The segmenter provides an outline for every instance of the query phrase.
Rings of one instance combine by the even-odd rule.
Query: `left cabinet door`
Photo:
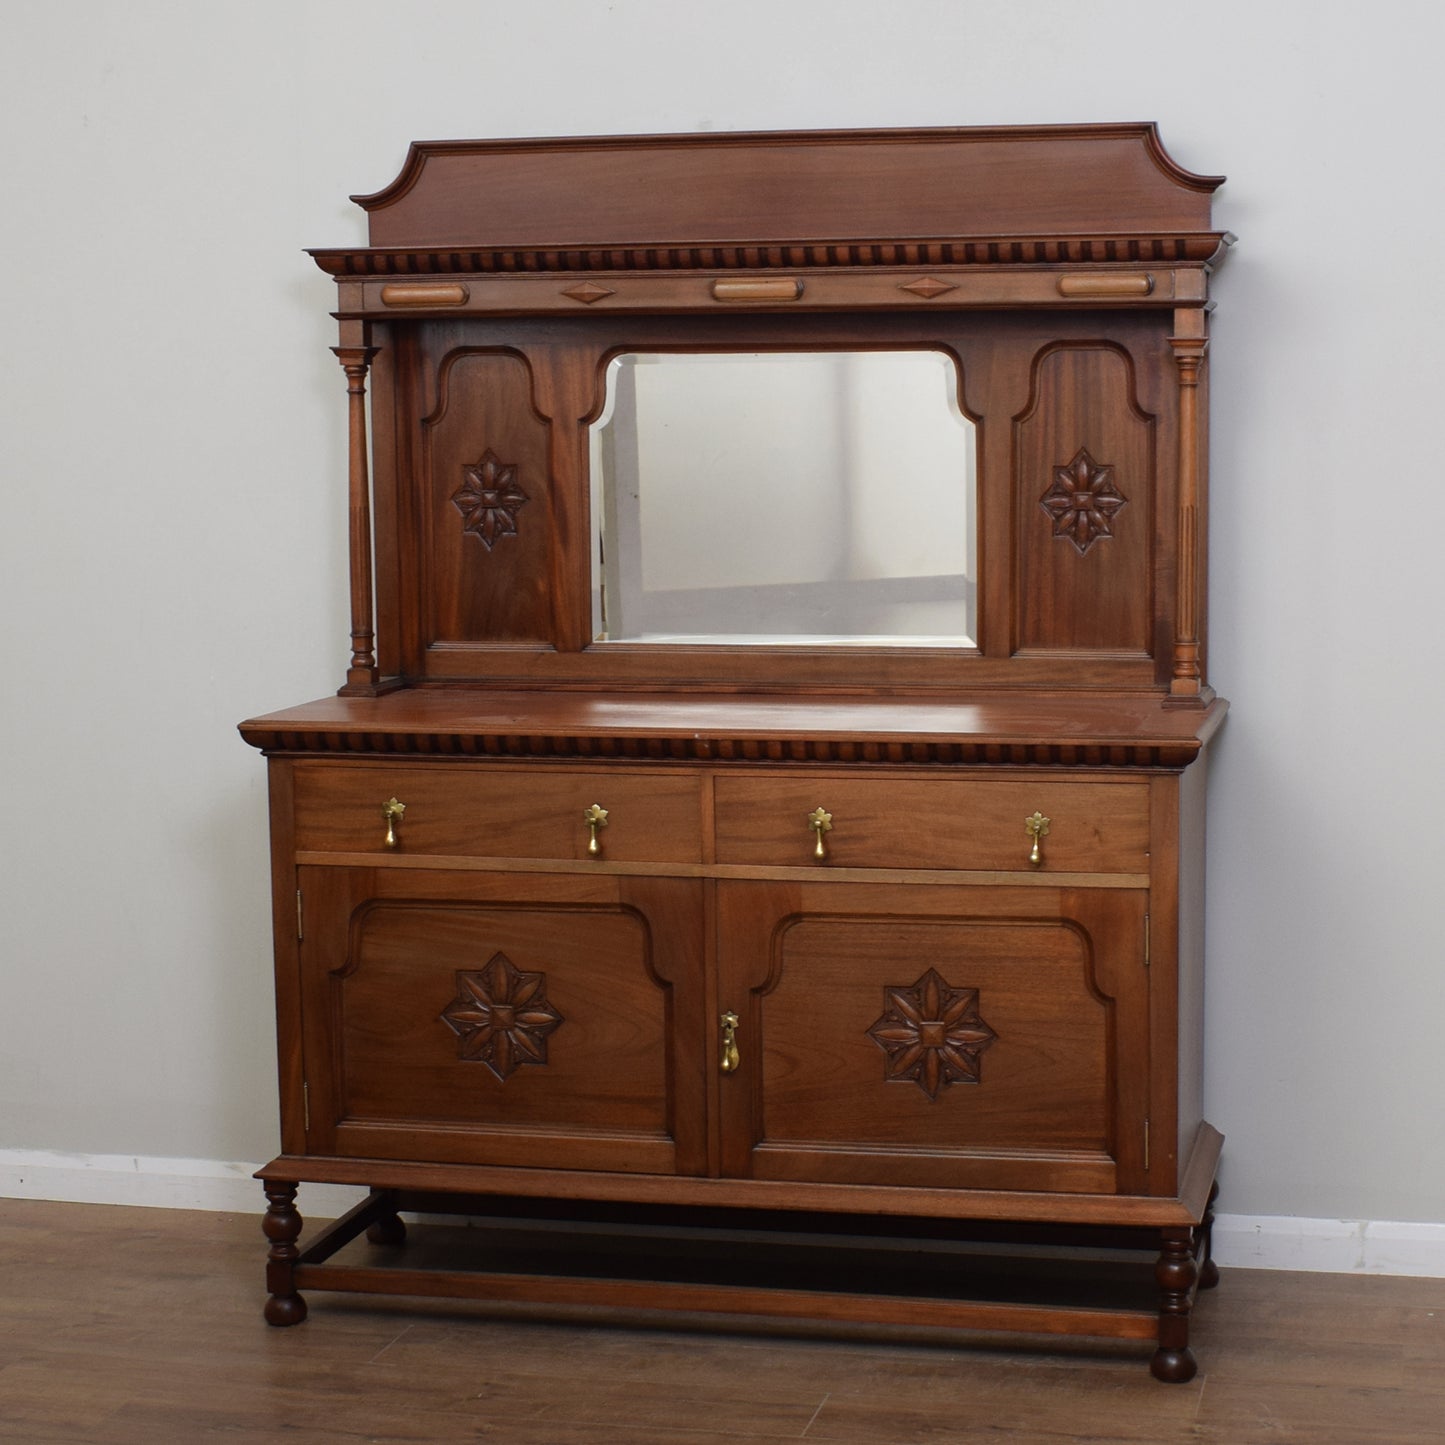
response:
[[[349,1157],[672,1174],[705,1170],[705,1085],[696,1049],[678,1044],[697,1037],[702,1015],[701,885],[690,880],[391,868],[303,867],[297,871],[305,909],[300,961],[308,1153]]]

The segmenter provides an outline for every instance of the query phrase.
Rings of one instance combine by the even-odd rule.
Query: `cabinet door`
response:
[[[704,1170],[704,1083],[694,1041],[702,1024],[701,886],[688,880],[317,867],[299,869],[306,918],[301,954],[309,1151],[353,1157],[667,1173]]]
[[[1145,892],[1141,890],[741,883],[720,884],[721,1009],[737,1014],[738,1068],[720,1078],[724,1170],[753,1178],[900,1186],[1099,1192],[1144,1190],[1148,1075],[1148,977],[1144,947]]]

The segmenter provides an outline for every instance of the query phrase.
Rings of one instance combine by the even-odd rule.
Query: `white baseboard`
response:
[[[252,1177],[257,1164],[199,1159],[64,1153],[34,1150],[0,1149],[0,1197],[257,1214],[264,1212],[265,1202],[261,1182]],[[304,1217],[336,1218],[365,1196],[365,1189],[334,1185],[304,1184],[297,1201]]]
[[[0,1150],[0,1197],[8,1197],[258,1214],[265,1208],[261,1187],[251,1176],[257,1165],[197,1159],[75,1154],[16,1149]],[[1215,1220],[1214,1255],[1221,1267],[1445,1277],[1445,1223],[1331,1220],[1302,1217],[1219,1214]],[[297,1201],[304,1216],[323,1218],[338,1216],[364,1196],[363,1190],[341,1186],[304,1184]]]
[[[1214,1256],[1221,1267],[1265,1268],[1304,1271],[1445,1277],[1445,1223],[1340,1220],[1287,1216],[1220,1215],[1216,1217],[1213,1236]]]

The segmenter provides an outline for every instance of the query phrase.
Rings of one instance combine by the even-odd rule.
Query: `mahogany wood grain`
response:
[[[376,657],[379,680],[378,692],[391,691],[391,685],[401,676],[404,635],[401,564],[403,550],[398,541],[398,508],[404,504],[399,477],[412,474],[403,470],[398,450],[402,444],[398,427],[405,428],[405,415],[397,390],[397,352],[406,350],[387,321],[371,323],[371,336],[377,351],[370,370],[373,405],[371,409],[371,453],[373,550],[372,569],[376,632]]]
[[[1206,230],[1210,197],[1223,178],[1189,175],[1168,158],[1153,125],[1076,126],[586,138],[415,143],[397,180],[373,195],[352,197],[368,211],[372,245],[559,247],[700,245],[734,242],[761,249],[810,237],[839,241],[851,238],[1025,235],[1061,231]]]
[[[579,861],[541,858],[475,857],[447,854],[415,854],[302,850],[295,854],[296,865],[424,870],[605,874],[629,877],[670,877],[706,880],[765,881],[809,883],[817,880],[820,870],[815,861],[804,867],[772,867],[755,864],[614,862],[590,859]],[[1092,873],[985,870],[856,868],[827,867],[826,876],[831,882],[904,884],[915,887],[941,887],[967,884],[1027,888],[1147,889],[1152,881],[1148,873]]]
[[[256,1173],[261,1180],[290,1180],[463,1193],[503,1193],[529,1197],[770,1210],[821,1210],[891,1217],[1153,1227],[1198,1225],[1203,1218],[1222,1149],[1223,1137],[1206,1124],[1200,1127],[1181,1172],[1179,1190],[1169,1195],[1082,1193],[858,1185],[754,1179],[671,1177],[579,1170],[428,1163],[395,1159],[359,1159],[319,1154],[279,1156]]]
[[[698,1089],[701,1068],[683,1055],[701,1028],[700,908],[697,886],[683,882],[301,869],[299,882],[307,905],[307,935],[302,947],[310,1149],[372,1157],[673,1173],[700,1170],[704,1121]],[[467,1046],[506,1035],[506,1056]]]
[[[831,831],[824,834],[819,872],[837,867],[1012,870],[1030,872],[1032,843],[1024,822],[1037,811],[1049,817],[1051,830],[1039,840],[1040,872],[1148,872],[1149,804],[1147,784],[1119,781],[1080,783],[1053,779],[959,781],[952,778],[901,779],[878,775],[840,776],[835,772],[810,775],[722,775],[716,782],[715,817],[720,862],[802,866],[814,861],[815,838],[807,819],[818,806],[831,813]]]
[[[364,344],[332,348],[344,368],[348,384],[349,526],[349,550],[351,569],[352,652],[345,687],[363,695],[376,688],[379,678],[376,662],[372,586],[372,539],[365,394],[366,374],[376,349]]]
[[[636,692],[603,693],[411,689],[378,699],[327,698],[240,724],[245,740],[268,751],[519,753],[563,758],[585,756],[787,763],[820,760],[917,767],[942,749],[949,761],[1002,768],[1054,762],[1086,768],[1181,767],[1191,763],[1224,719],[1228,705],[1219,699],[1200,712],[1169,710],[1154,698],[1119,696],[979,695],[963,700],[786,694],[703,697]]]
[[[1141,409],[1133,381],[1136,367],[1129,353],[1110,343],[1055,345],[1034,358],[1029,408],[1015,422],[1015,523],[1019,539],[1017,621],[1018,651],[1095,651],[1119,655],[1149,653],[1152,649],[1154,509],[1157,486],[1153,417]],[[1046,509],[1050,504],[1060,509],[1055,518]],[[1118,510],[1105,518],[1099,507]]]
[[[1170,339],[1179,371],[1178,433],[1179,523],[1176,623],[1171,690],[1176,697],[1196,696],[1203,690],[1199,616],[1201,612],[1202,547],[1200,502],[1202,438],[1200,380],[1207,351],[1206,316],[1201,312],[1180,312],[1176,322],[1176,333]]]
[[[531,684],[854,685],[863,667],[883,686],[921,690],[952,686],[1168,688],[1176,625],[1174,469],[1156,463],[1173,448],[1179,387],[1162,383],[1169,343],[1156,315],[1086,313],[1044,317],[989,313],[986,319],[894,314],[881,327],[860,316],[588,317],[554,321],[422,319],[398,334],[392,365],[399,416],[400,475],[424,473],[428,483],[387,503],[398,511],[396,535],[378,529],[378,555],[399,569],[403,668],[412,680],[528,679]],[[958,359],[962,407],[979,425],[979,649],[727,647],[592,643],[586,427],[602,405],[604,365],[617,350],[871,347],[884,342],[941,348]],[[1081,556],[1043,505],[1057,489],[1057,473],[1085,452],[1124,501],[1113,534],[1091,542]],[[523,496],[490,546],[457,515],[467,469],[489,453]]]
[[[468,286],[457,284],[430,283],[398,284],[394,283],[381,286],[378,299],[387,307],[446,308],[464,306],[469,299],[470,293]]]
[[[1143,1340],[1155,1337],[1153,1312],[1131,1314],[1095,1309],[928,1299],[715,1285],[490,1274],[481,1285],[475,1276],[459,1272],[355,1269],[301,1266],[296,1273],[299,1288],[320,1287],[330,1290],[461,1299],[483,1297],[489,1300],[572,1307],[595,1306],[625,1310],[658,1310],[799,1320],[827,1319],[835,1322],[986,1331],[1008,1331]]]
[[[490,645],[551,641],[553,597],[548,578],[554,508],[549,480],[548,427],[532,408],[533,382],[529,362],[520,355],[452,346],[441,356],[428,349],[424,364],[435,367],[437,401],[420,426],[424,473],[413,495],[415,533],[423,542],[423,554],[417,558],[421,638],[425,649],[486,641]],[[426,663],[417,659],[411,666],[425,675]],[[438,346],[449,346],[451,335],[437,336]]]
[[[744,1315],[1153,1336],[1155,1376],[1188,1382],[1193,1298],[1216,1279],[1207,1244],[1221,1137],[1201,1120],[1203,754],[1225,716],[1205,669],[1208,272],[1233,238],[1209,228],[1214,177],[1191,176],[1167,158],[1152,125],[421,143],[388,188],[368,198],[370,245],[313,253],[338,286],[339,355],[349,376],[352,654],[344,695],[243,723],[244,738],[270,755],[282,1155],[266,1167],[269,1322],[292,1327],[307,1315],[302,1287]],[[594,638],[591,436],[617,354],[920,351],[947,357],[975,440],[976,637],[957,647],[613,643]],[[1083,1264],[1079,1293],[1032,1294],[1025,1260],[1000,1257],[970,1279],[907,1260],[922,1236],[968,1229],[998,1242],[1073,1245],[1143,1231],[1142,1293],[1121,1304]],[[403,1208],[497,1210],[503,1251],[480,1274],[429,1259]],[[299,1242],[298,1182],[362,1184],[370,1199],[309,1244]],[[905,457],[870,457],[856,520],[862,542],[908,481]],[[884,1220],[903,1236],[881,1273],[839,1243],[792,1260],[809,1231],[873,1233]],[[749,1237],[746,1268],[698,1214],[724,1214]],[[369,483],[364,376],[372,375]]]
[[[357,267],[368,279],[343,285],[353,287],[338,309],[346,318],[379,322],[399,309],[390,298],[396,284],[374,278],[409,270],[465,274],[465,300],[453,303],[439,281],[435,294],[411,287],[418,300],[405,308],[411,316],[441,318],[460,314],[477,318],[625,314],[637,321],[660,313],[705,315],[726,306],[730,312],[762,314],[784,299],[794,314],[891,310],[954,313],[986,308],[1047,308],[1051,314],[1082,309],[1122,312],[1136,308],[1145,297],[1151,305],[1198,303],[1206,263],[1220,238],[1210,235],[1194,262],[1158,267],[1144,276],[1117,276],[1106,270],[1063,277],[1046,271],[986,264],[928,264],[847,268],[835,264],[800,267],[797,277],[778,278],[759,270],[737,286],[785,284],[792,294],[775,300],[719,299],[714,287],[728,284],[715,270],[547,271],[544,258],[529,254],[525,270],[505,262],[517,253],[482,253],[466,258],[454,252],[311,252],[324,269]]]
[[[298,954],[303,922],[295,862],[293,767],[287,761],[273,760],[267,765],[270,824],[274,979],[282,1148],[289,1153],[305,1152],[305,1074],[301,1017],[302,984]]]
[[[602,768],[537,771],[456,766],[425,767],[369,762],[335,763],[300,763],[295,770],[296,847],[311,852],[373,853],[380,860],[411,853],[430,855],[480,854],[518,859],[547,858],[593,862],[697,862],[700,858],[700,784],[696,775],[632,773],[622,775]],[[382,804],[396,796],[407,812],[393,825],[394,847],[386,847]],[[606,810],[606,821],[596,832],[597,855],[588,855],[592,837],[585,815],[594,803]]]
[[[388,276],[463,275],[485,279],[521,271],[539,273],[564,284],[564,297],[576,306],[603,300],[597,284],[622,277],[666,281],[672,272],[716,274],[724,269],[765,273],[780,268],[828,278],[856,267],[910,273],[909,281],[928,280],[936,269],[953,274],[961,268],[985,281],[1006,286],[1016,268],[1027,266],[1117,268],[1157,267],[1148,274],[1174,276],[1176,299],[1199,300],[1210,269],[1222,261],[1236,238],[1229,232],[1174,230],[1165,236],[1138,231],[1072,232],[1041,231],[1029,236],[855,239],[770,246],[672,246],[581,248],[497,248],[476,244],[439,248],[421,244],[392,247],[312,248],[308,251],[320,268],[343,286],[361,287],[368,279]],[[361,307],[360,291],[347,291],[343,311],[350,315]],[[1018,293],[1003,289],[993,298],[1005,304],[1018,299]],[[928,301],[940,294],[931,286],[911,294]],[[1040,299],[1037,285],[1027,293],[1029,299]]]
[[[724,1173],[746,1177],[913,1186],[1000,1186],[1038,1190],[1127,1192],[1141,1187],[1145,1093],[1129,1081],[1146,1076],[1147,976],[1143,967],[1143,894],[1015,892],[1005,888],[930,890],[818,883],[802,886],[725,884],[720,887],[720,933],[733,945],[721,961],[720,1002],[740,1016],[741,1069],[722,1083]],[[871,1033],[900,993],[907,999],[929,968],[952,990],[976,990],[976,1011],[989,1038],[975,1062],[978,1077],[957,1076],[932,1093],[920,1078],[894,1075],[890,1056]],[[914,1025],[910,1054],[929,1048],[929,1024]]]

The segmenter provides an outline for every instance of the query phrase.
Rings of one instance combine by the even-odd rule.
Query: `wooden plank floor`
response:
[[[505,1445],[726,1445],[747,1441],[895,1445],[950,1442],[1209,1442],[1213,1445],[1376,1445],[1445,1441],[1445,1281],[1231,1270],[1195,1312],[1199,1376],[1186,1386],[1160,1386],[1147,1375],[1147,1346],[1050,1341],[1037,1348],[951,1336],[873,1338],[591,1325],[460,1305],[313,1294],[311,1320],[296,1329],[272,1330],[261,1321],[263,1244],[256,1217],[0,1199],[0,1441],[154,1445],[222,1440],[229,1445],[492,1441]]]

